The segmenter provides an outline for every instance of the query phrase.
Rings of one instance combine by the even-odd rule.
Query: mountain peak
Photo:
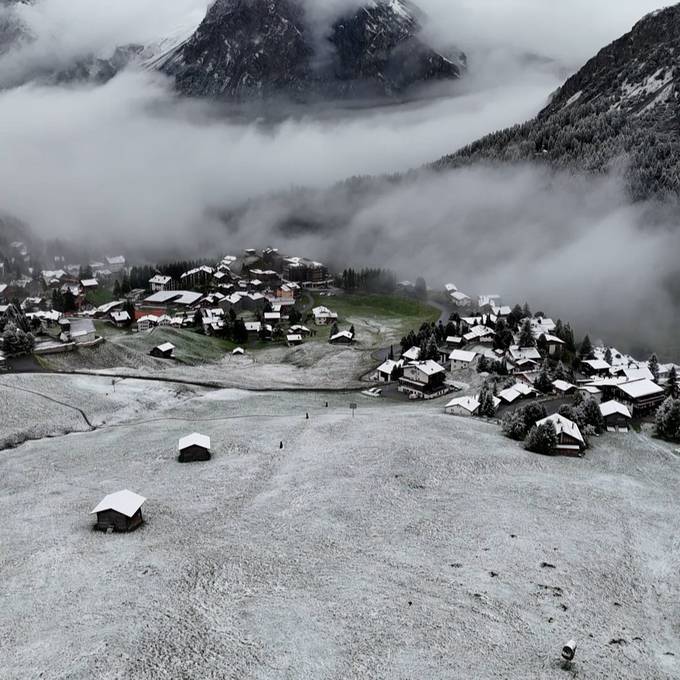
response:
[[[210,8],[205,19],[193,35],[164,58],[157,66],[175,79],[178,90],[186,95],[239,100],[257,99],[280,95],[294,99],[396,96],[414,85],[440,79],[457,79],[461,74],[464,55],[444,56],[426,44],[421,38],[420,10],[406,0],[368,0],[356,10],[335,19],[322,36],[315,35],[300,0],[218,0]]]

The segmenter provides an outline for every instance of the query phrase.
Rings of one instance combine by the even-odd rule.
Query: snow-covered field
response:
[[[36,441],[0,452],[1,511],[0,677],[9,680],[43,677],[85,679],[216,678],[677,678],[680,674],[680,542],[678,538],[680,462],[670,447],[639,435],[601,437],[585,459],[543,458],[523,451],[489,424],[441,415],[441,404],[389,404],[351,394],[261,393],[223,390],[151,407],[115,419],[96,430]],[[91,531],[90,509],[107,493],[126,487],[147,497],[144,526],[130,535],[106,535]],[[194,429],[212,436],[214,456],[208,463],[177,464],[176,439]],[[579,645],[572,672],[561,671],[557,658],[564,642],[573,636]],[[25,418],[43,418],[42,405],[27,404]],[[359,402],[356,418],[350,417],[349,401]]]

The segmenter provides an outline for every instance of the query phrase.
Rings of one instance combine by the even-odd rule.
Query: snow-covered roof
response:
[[[476,356],[476,352],[472,351],[466,351],[457,349],[452,351],[449,357],[450,360],[459,362],[470,363],[474,360]]]
[[[430,360],[419,362],[414,362],[409,365],[416,367],[420,371],[429,376],[446,371],[443,367],[434,361]]]
[[[388,359],[375,369],[379,372],[391,374],[395,368],[403,366],[403,361],[397,361]]]
[[[624,416],[629,419],[633,417],[632,416],[628,408],[624,405],[614,400],[613,400],[600,404],[599,408],[603,417],[607,417],[614,414],[619,414]]]
[[[194,433],[185,436],[180,439],[178,444],[178,448],[180,451],[191,446],[198,446],[206,449],[210,449],[211,445],[210,437],[205,435],[194,432]]]
[[[124,265],[126,261],[124,256],[120,255],[119,256],[107,257],[105,258],[108,264],[111,265]]]
[[[303,333],[310,333],[310,330],[306,327],[302,325],[294,325],[290,327],[291,331]]]
[[[471,413],[474,413],[479,407],[480,403],[476,398],[468,396],[459,397],[452,400],[447,404],[445,408],[461,407]]]
[[[456,292],[458,290],[456,285],[452,283],[447,283],[445,286],[445,290],[450,293]]]
[[[411,361],[415,361],[419,359],[420,355],[420,347],[415,346],[402,353],[401,358]]]
[[[167,285],[171,281],[171,277],[158,274],[152,277],[149,281],[150,284]]]
[[[302,336],[298,334],[289,334],[286,336],[287,342],[297,342],[302,341]]]
[[[121,306],[125,304],[125,300],[115,300],[102,305],[97,308],[97,312],[104,314],[106,314],[117,307]]]
[[[279,320],[281,319],[281,315],[280,311],[274,311],[272,312],[265,312],[264,315],[264,319],[267,320]]]
[[[331,341],[342,338],[353,339],[353,334],[348,331],[339,331],[339,332],[331,336],[330,339]]]
[[[262,326],[261,322],[245,322],[245,327],[248,332],[258,332],[261,330]]]
[[[543,334],[546,341],[550,344],[557,344],[564,345],[565,343],[562,339],[556,336],[549,334],[545,333],[547,334]]]
[[[566,392],[570,390],[575,389],[574,385],[566,381],[562,380],[556,380],[551,383],[555,389],[562,392]]]
[[[502,391],[497,395],[500,399],[508,403],[512,403],[523,395],[513,386]]]
[[[564,433],[580,442],[585,444],[583,437],[576,423],[557,413],[556,413],[536,422],[536,426],[539,426],[550,421],[553,424],[558,435]]]
[[[639,368],[627,368],[623,369],[623,374],[629,381],[633,381],[643,379],[654,381],[654,376],[651,371],[648,367],[641,367]]]
[[[596,371],[601,371],[608,370],[611,368],[610,364],[602,359],[595,359],[591,360],[584,360],[580,363],[587,365]]]
[[[112,319],[117,322],[130,321],[130,316],[127,311],[112,311],[111,314]]]
[[[541,359],[541,355],[537,348],[533,347],[520,347],[516,345],[511,347],[509,351],[512,359],[516,360],[525,359],[537,361]]]
[[[585,385],[583,386],[578,387],[578,391],[583,391],[587,393],[592,395],[596,395],[601,393],[601,390],[594,385]]]
[[[126,489],[105,496],[99,504],[92,510],[90,514],[94,514],[108,510],[113,510],[122,514],[128,517],[132,517],[136,513],[147,499]]]
[[[645,379],[635,381],[619,385],[618,388],[628,396],[634,399],[659,394],[665,390],[650,380]]]
[[[157,346],[156,349],[164,353],[173,351],[175,350],[175,346],[171,343],[170,342],[166,342]]]
[[[245,353],[245,350],[241,347],[237,347],[232,351],[232,355],[243,354]]]
[[[82,279],[80,284],[84,287],[94,287],[98,286],[98,280],[95,278],[91,278],[87,279]]]
[[[191,305],[198,301],[202,296],[200,292],[176,290],[177,291],[159,291],[146,298],[143,302],[150,304],[168,304]]]
[[[461,302],[464,301],[471,300],[471,298],[467,295],[459,291],[455,291],[450,295],[453,300]]]

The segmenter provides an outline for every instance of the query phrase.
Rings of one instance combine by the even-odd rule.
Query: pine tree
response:
[[[493,393],[486,382],[480,392],[478,399],[479,403],[478,414],[481,417],[487,417],[491,418],[495,416],[496,409],[494,405]]]
[[[673,365],[669,373],[666,386],[669,395],[674,398],[678,398],[679,394],[677,372],[675,366]]]
[[[523,323],[520,332],[518,342],[519,346],[527,348],[536,346],[536,342],[533,336],[530,320],[526,319]]]
[[[534,426],[530,431],[525,441],[525,448],[530,451],[541,454],[548,455],[555,455],[557,447],[557,434],[554,426],[552,422],[547,422],[538,426]]]
[[[388,359],[393,361],[394,359],[394,354],[393,345],[390,345]]]
[[[424,355],[421,355],[421,359],[427,359],[437,361],[439,357],[439,351],[435,336],[433,333],[429,338],[426,346]]]
[[[542,365],[539,374],[534,382],[534,386],[540,393],[547,394],[552,391],[552,380],[551,380],[549,364],[547,358]]]
[[[588,335],[586,335],[580,347],[579,351],[580,357],[584,359],[590,359],[593,355],[593,350],[591,341]]]
[[[113,291],[113,297],[118,300],[121,296],[121,287],[119,282],[116,278],[116,281],[114,282]]]
[[[648,362],[648,367],[654,378],[654,382],[658,382],[659,378],[659,363],[657,355],[654,352],[651,356]]]
[[[611,350],[611,348],[607,347],[605,352],[604,359],[610,366],[612,366],[613,358]]]
[[[567,380],[568,378],[567,372],[563,362],[559,361],[553,373],[553,380]]]
[[[605,422],[596,399],[590,398],[585,399],[579,408],[580,413],[584,424],[594,428],[595,432],[600,433],[604,431],[605,427]]]

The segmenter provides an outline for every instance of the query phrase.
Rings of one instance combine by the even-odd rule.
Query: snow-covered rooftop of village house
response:
[[[445,371],[443,367],[437,363],[431,360],[428,360],[420,362],[414,362],[410,365],[417,367],[420,371],[429,376]]]
[[[654,376],[651,371],[647,366],[636,368],[624,368],[623,371],[624,376],[630,381],[634,381],[642,379],[646,379],[654,382]]]
[[[455,361],[469,363],[473,361],[476,356],[476,352],[472,351],[468,351],[462,350],[456,349],[458,350],[453,350],[449,356],[449,360]]]
[[[202,293],[190,291],[175,290],[177,291],[159,291],[145,298],[144,302],[150,304],[169,304],[190,305],[195,303],[202,297]]]
[[[113,311],[111,314],[112,319],[117,322],[122,322],[130,320],[130,314],[126,311]]]
[[[121,306],[125,304],[125,300],[115,300],[102,305],[97,308],[97,312],[104,314],[106,314],[117,307]]]
[[[452,283],[447,283],[445,286],[445,290],[450,293],[456,292],[458,290],[456,285]]]
[[[98,286],[98,280],[95,278],[91,278],[87,279],[82,279],[80,284],[84,287],[94,287]]]
[[[584,360],[580,363],[590,366],[593,370],[598,371],[603,370],[609,370],[611,367],[609,363],[602,359],[593,359],[591,360]]]
[[[298,334],[287,334],[286,337],[287,342],[298,342],[302,341],[302,336]]]
[[[523,395],[513,386],[505,389],[498,394],[498,396],[500,399],[509,403],[512,403]]]
[[[397,361],[388,359],[375,369],[379,372],[387,373],[391,374],[395,368],[403,366],[403,361]]]
[[[108,257],[105,258],[108,264],[111,265],[124,265],[126,261],[125,257],[121,255],[118,256]]]
[[[475,397],[467,396],[455,398],[446,404],[446,409],[456,407],[460,407],[469,412],[474,413],[479,407],[479,401]]]
[[[211,441],[209,436],[194,432],[194,433],[185,436],[180,439],[178,445],[178,450],[181,451],[191,446],[198,446],[209,450],[211,446]]]
[[[170,342],[166,342],[157,346],[158,347],[155,348],[164,353],[173,351],[175,350],[175,346],[171,343]]]
[[[339,331],[339,332],[331,336],[330,339],[331,341],[342,338],[353,339],[353,334],[348,331]]]
[[[617,413],[622,415],[630,419],[632,416],[628,408],[624,405],[614,400],[613,400],[600,404],[600,410],[603,417],[607,417]]]
[[[556,413],[536,422],[536,427],[551,421],[558,435],[564,433],[581,442],[581,443],[585,443],[582,435],[576,423],[557,413]]]
[[[471,298],[467,295],[459,291],[454,291],[456,292],[451,293],[451,298],[456,301],[461,301],[470,300]]]
[[[94,514],[108,510],[113,510],[122,514],[128,517],[132,517],[136,513],[147,499],[129,490],[125,489],[105,496],[99,504],[92,510],[90,514]]]
[[[232,355],[245,354],[245,350],[241,347],[237,347],[232,351]]]
[[[559,380],[554,380],[552,384],[557,391],[565,392],[575,388],[574,385],[566,381],[557,379]]]
[[[417,361],[420,356],[420,347],[415,346],[402,353],[401,357],[406,360],[413,361]]]
[[[149,283],[152,284],[163,285],[167,285],[171,280],[171,276],[166,276],[159,274],[155,274],[150,280],[149,278]]]
[[[648,379],[643,379],[619,385],[618,388],[630,397],[634,399],[658,394],[664,391],[660,386]]]

